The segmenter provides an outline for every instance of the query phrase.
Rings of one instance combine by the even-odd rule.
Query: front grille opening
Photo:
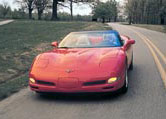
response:
[[[82,85],[87,86],[91,86],[104,84],[106,83],[106,80],[98,80],[100,81],[87,82],[86,82]]]
[[[38,89],[38,87],[34,86],[29,86],[34,89]]]
[[[115,87],[112,86],[108,86],[110,87],[105,87],[102,89],[111,89]]]
[[[51,82],[41,81],[42,80],[37,80],[37,84],[50,86],[55,86],[55,84]]]

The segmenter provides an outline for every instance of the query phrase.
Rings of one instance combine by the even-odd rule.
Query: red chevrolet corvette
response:
[[[125,36],[120,36],[118,32],[113,30],[109,31],[97,31],[75,32],[71,33],[64,38],[59,45],[57,42],[53,42],[52,45],[54,49],[48,52],[43,53],[38,55],[35,59],[32,65],[29,75],[29,85],[32,91],[35,91],[39,93],[44,92],[63,92],[68,93],[91,92],[109,92],[116,91],[120,89],[123,93],[127,92],[128,86],[128,78],[127,74],[129,69],[133,69],[133,52],[132,45],[135,41]]]

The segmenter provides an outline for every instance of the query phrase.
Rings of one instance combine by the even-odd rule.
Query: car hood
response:
[[[110,59],[114,59],[117,58],[119,50],[118,49],[120,48],[91,48],[83,49],[79,48],[81,49],[59,49],[46,53],[42,54],[40,57],[40,59],[49,59],[49,62],[55,67],[59,69],[60,68],[78,68],[82,68],[86,66],[87,67],[95,65],[96,66],[100,66],[101,61],[108,58]]]
[[[86,75],[107,75],[111,70],[115,70],[114,69],[118,63],[117,57],[120,50],[120,48],[81,48],[77,49],[73,48],[75,49],[56,49],[52,51],[44,53],[37,57],[37,58],[32,69],[32,72],[35,74],[40,73],[40,75],[45,72],[47,71],[49,75],[52,75],[51,72],[54,72],[54,74],[59,75],[57,76],[62,75],[62,77],[64,77],[70,74],[70,77],[74,76],[82,74]],[[108,63],[112,65],[110,65],[108,67]]]

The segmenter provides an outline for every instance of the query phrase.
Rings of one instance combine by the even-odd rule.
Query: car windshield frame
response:
[[[123,46],[123,42],[122,44],[121,39],[119,33],[114,31],[103,31],[101,32],[98,31],[94,32],[73,32],[67,35],[60,43],[58,47],[59,48],[108,48],[121,47]],[[78,36],[76,35],[83,37],[88,38],[88,41],[90,44],[86,46],[74,46],[74,47],[69,45],[65,45],[65,43],[68,44],[65,42],[68,42],[68,40],[73,40],[72,36],[73,37],[74,36]],[[105,43],[103,41],[105,40],[105,37],[109,37],[111,36],[113,38],[113,37],[116,39],[111,39],[112,40],[116,41],[116,46],[115,44],[113,45],[109,45],[111,44],[106,43],[103,45],[99,44],[101,45],[92,45],[92,43],[91,41],[90,43],[89,37],[96,37],[97,39],[97,36],[102,38],[103,39],[104,39],[101,43]],[[107,39],[107,43],[109,40],[110,43],[110,38],[108,41]],[[77,42],[79,41],[78,39]]]

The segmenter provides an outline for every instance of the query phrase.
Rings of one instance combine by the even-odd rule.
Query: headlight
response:
[[[36,82],[34,78],[29,78],[30,83],[35,84],[35,82]]]
[[[116,77],[111,77],[113,78],[108,79],[108,83],[110,84],[117,81],[118,80],[120,79]]]

